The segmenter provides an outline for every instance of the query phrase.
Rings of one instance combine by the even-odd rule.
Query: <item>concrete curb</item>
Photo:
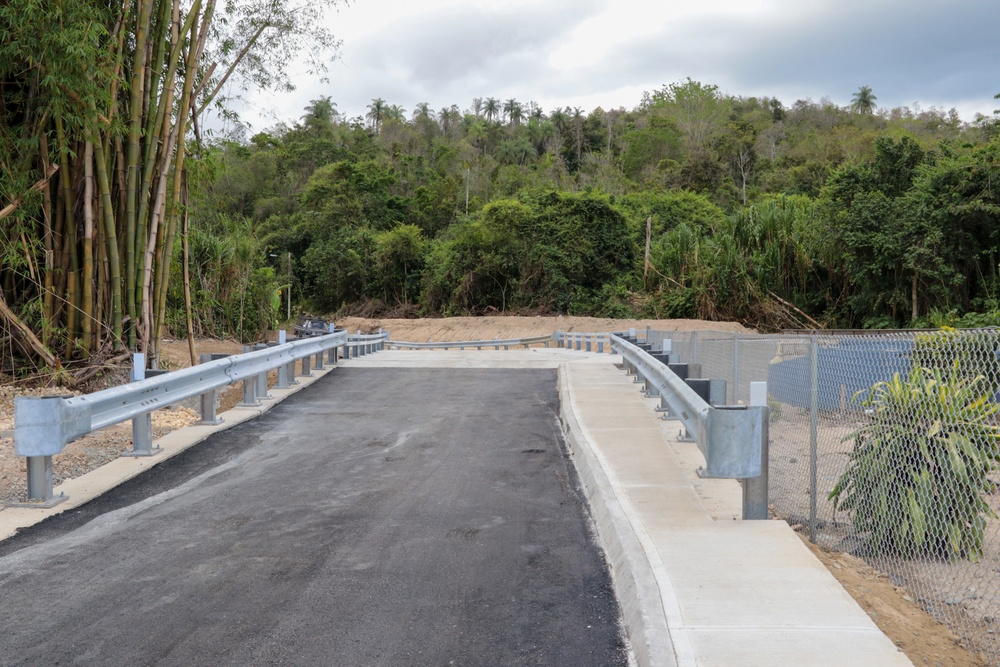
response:
[[[48,518],[76,508],[198,444],[214,434],[228,429],[262,415],[286,398],[298,392],[324,377],[338,366],[328,366],[321,370],[313,369],[310,376],[296,376],[297,384],[285,389],[269,388],[270,398],[262,400],[260,406],[248,407],[236,407],[218,416],[224,421],[215,425],[196,424],[175,430],[154,441],[154,446],[162,449],[161,453],[148,457],[120,457],[79,477],[67,480],[53,489],[56,495],[65,494],[68,499],[50,508],[24,508],[8,507],[0,510],[0,541],[13,536],[20,530],[36,524]]]
[[[661,600],[660,587],[643,544],[629,520],[612,483],[583,430],[576,415],[571,385],[565,363],[558,367],[558,389],[560,397],[560,418],[563,432],[587,499],[607,558],[622,611],[625,627],[637,665],[654,667],[674,667],[678,665],[671,640],[667,619]]]

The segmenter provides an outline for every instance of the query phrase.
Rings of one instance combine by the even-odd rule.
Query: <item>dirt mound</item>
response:
[[[360,330],[364,333],[376,332],[380,329],[388,330],[394,340],[411,342],[475,340],[540,336],[558,331],[573,332],[600,332],[621,331],[633,328],[643,332],[648,325],[655,330],[675,330],[680,331],[709,330],[733,332],[749,331],[738,323],[695,320],[629,320],[566,316],[484,316],[413,319],[390,319],[347,317],[336,320],[337,327],[343,327],[352,333]]]

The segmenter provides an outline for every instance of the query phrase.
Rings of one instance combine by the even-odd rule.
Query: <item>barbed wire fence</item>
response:
[[[771,411],[769,483],[770,512],[823,548],[854,554],[909,592],[909,596],[991,664],[1000,666],[1000,329],[870,334],[811,333],[771,335],[702,331],[651,331],[651,342],[669,341],[682,362],[701,363],[703,377],[727,380],[728,404],[748,403],[750,381],[767,381]]]

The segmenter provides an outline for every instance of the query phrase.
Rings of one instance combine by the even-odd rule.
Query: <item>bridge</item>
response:
[[[571,349],[534,348],[527,350],[392,350],[349,359],[313,373],[260,406],[228,411],[223,424],[190,427],[161,438],[157,457],[124,458],[56,489],[69,499],[49,509],[8,509],[0,514],[0,544],[1,611],[9,621],[0,641],[0,664],[156,664],[507,665],[910,665],[783,521],[741,521],[743,495],[738,481],[698,477],[695,471],[706,462],[696,445],[676,441],[680,421],[664,421],[610,355]]]

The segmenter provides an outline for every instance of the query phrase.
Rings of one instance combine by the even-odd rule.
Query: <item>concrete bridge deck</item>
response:
[[[736,480],[702,480],[693,472],[703,462],[695,445],[675,442],[679,423],[659,420],[652,400],[644,399],[630,378],[613,366],[614,357],[559,349],[507,351],[389,351],[343,362],[352,368],[456,368],[557,369],[561,422],[610,566],[635,661],[640,665],[725,666],[823,665],[886,666],[911,664],[782,521],[743,522],[739,520],[741,493]],[[0,513],[0,540],[17,529],[54,513],[67,511],[148,468],[153,460],[123,459],[60,487],[71,500],[50,510],[6,510]],[[168,459],[221,428],[197,426],[172,433],[158,442]],[[258,415],[261,409],[237,409],[226,414],[226,427]],[[328,369],[303,382],[304,386],[338,370]],[[272,392],[278,399],[302,387]]]

